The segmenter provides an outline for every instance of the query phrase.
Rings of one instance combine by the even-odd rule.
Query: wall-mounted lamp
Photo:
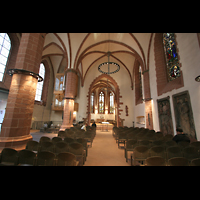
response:
[[[8,71],[7,69],[7,74],[11,76],[14,74],[19,74],[30,75],[39,80],[38,81],[38,82],[42,82],[43,80],[43,79],[40,75],[33,72],[22,69],[9,69]]]
[[[195,80],[195,81],[200,82],[200,75],[196,77]]]
[[[144,102],[152,100],[152,98],[146,98],[141,100],[143,101]]]

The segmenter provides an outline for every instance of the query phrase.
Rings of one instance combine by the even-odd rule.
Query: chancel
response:
[[[199,161],[200,119],[199,111],[200,89],[199,77],[200,71],[200,33],[0,33],[0,151],[2,151],[0,158],[0,164],[7,165],[9,162],[14,165],[107,165],[159,165],[198,165]],[[181,128],[190,140],[189,144],[182,142],[175,144],[172,139],[177,133],[176,129]],[[112,157],[114,152],[117,161],[105,158],[102,148]],[[23,163],[21,158],[25,155],[33,159],[28,163]],[[11,162],[4,155],[12,155],[16,158]],[[137,152],[144,151],[144,158],[139,158]],[[172,155],[172,147],[179,153]],[[76,149],[80,148],[81,153],[76,155]],[[94,159],[100,155],[101,162]],[[51,160],[41,160],[46,156]],[[96,127],[91,127],[95,121]]]

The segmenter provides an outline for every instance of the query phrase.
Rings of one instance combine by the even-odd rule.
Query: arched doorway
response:
[[[91,119],[101,119],[105,121],[110,120],[115,120],[117,124],[117,127],[119,127],[119,95],[119,87],[117,83],[111,76],[106,74],[101,74],[103,75],[98,76],[91,84],[89,88],[88,95],[88,112],[87,110],[88,117],[87,115],[88,120],[88,124],[90,124]],[[92,116],[93,118],[90,117]]]

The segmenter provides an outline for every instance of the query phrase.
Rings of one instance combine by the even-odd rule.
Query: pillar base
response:
[[[27,142],[33,139],[31,135],[29,133],[29,135],[14,137],[0,137],[0,152],[5,148],[12,148],[18,151],[24,149],[25,149]]]
[[[59,130],[60,131],[65,131],[65,129],[71,129],[69,128],[73,127],[73,125],[62,125]]]

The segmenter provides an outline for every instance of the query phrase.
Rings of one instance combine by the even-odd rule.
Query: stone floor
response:
[[[96,132],[96,136],[93,141],[92,148],[89,148],[88,151],[88,156],[84,166],[130,166],[130,164],[126,162],[126,160],[124,156],[124,149],[118,148],[118,145],[112,135],[112,131],[104,132],[97,130]]]

